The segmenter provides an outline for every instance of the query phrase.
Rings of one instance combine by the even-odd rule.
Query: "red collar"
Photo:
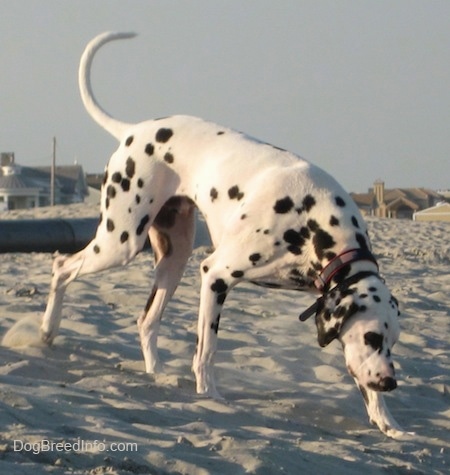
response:
[[[323,291],[330,283],[333,277],[345,266],[351,263],[359,261],[368,261],[374,265],[376,269],[376,273],[378,273],[378,265],[374,256],[370,251],[361,249],[352,249],[342,253],[331,260],[322,271],[314,282],[314,284],[318,290]]]

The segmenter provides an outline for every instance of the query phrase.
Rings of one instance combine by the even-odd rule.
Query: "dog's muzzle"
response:
[[[380,381],[376,383],[372,382],[368,383],[368,387],[374,391],[385,392],[391,391],[397,388],[397,380],[391,377],[385,377],[380,380]]]

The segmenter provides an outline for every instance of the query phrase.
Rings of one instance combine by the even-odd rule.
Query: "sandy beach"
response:
[[[346,370],[341,347],[336,341],[324,349],[319,348],[313,319],[301,324],[297,315],[315,300],[308,294],[284,291],[268,291],[249,285],[241,285],[229,295],[222,316],[216,367],[218,388],[226,400],[219,402],[196,396],[191,364],[195,347],[199,285],[198,266],[209,250],[206,240],[195,249],[180,285],[165,314],[161,328],[159,346],[166,373],[156,376],[145,375],[136,324],[152,286],[153,255],[143,251],[129,266],[78,279],[67,288],[61,332],[50,349],[38,343],[38,326],[46,304],[53,256],[42,253],[13,253],[1,255],[0,290],[0,339],[0,472],[12,474],[217,474],[224,475],[255,474],[445,474],[450,472],[450,367],[449,356],[450,260],[450,224],[368,219],[375,254],[386,282],[401,304],[401,336],[393,352],[400,387],[385,397],[392,413],[405,430],[416,433],[402,440],[391,440],[369,424],[361,396]],[[0,219],[97,217],[97,205],[75,205],[0,213]]]

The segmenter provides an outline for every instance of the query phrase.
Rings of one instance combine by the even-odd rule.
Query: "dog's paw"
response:
[[[218,401],[225,401],[225,398],[223,398],[216,388],[214,384],[201,384],[203,383],[197,381],[196,390],[197,394],[200,396]]]
[[[388,437],[398,440],[406,440],[411,437],[415,436],[415,432],[407,432],[399,425],[393,419],[390,424],[383,423],[379,423],[372,421],[371,422],[378,427],[380,431]]]
[[[147,374],[154,375],[164,374],[165,373],[164,369],[164,365],[158,360],[154,361],[153,361],[147,365],[146,366],[146,370],[145,370]]]
[[[45,331],[41,328],[39,332],[41,342],[48,346],[51,346],[53,343],[55,337],[52,331]]]
[[[197,389],[197,394],[202,397],[214,400],[215,401],[221,402],[225,402],[225,398],[214,388],[215,389],[210,389],[206,391],[200,393]]]
[[[389,428],[388,430],[382,431],[385,435],[393,439],[400,440],[407,440],[415,436],[417,434],[414,432],[407,432],[400,428]]]

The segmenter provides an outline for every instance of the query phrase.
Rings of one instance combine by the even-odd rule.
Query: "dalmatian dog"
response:
[[[200,210],[206,221],[215,250],[201,264],[201,287],[198,326],[198,342],[193,364],[198,394],[219,398],[214,379],[213,363],[222,308],[228,294],[235,285],[245,280],[266,287],[307,291],[317,295],[317,301],[300,316],[302,321],[315,314],[319,345],[324,347],[336,339],[342,343],[347,367],[362,394],[371,422],[389,437],[400,437],[403,433],[385,405],[382,393],[395,389],[397,384],[390,352],[399,335],[397,302],[385,286],[372,252],[365,223],[352,199],[332,177],[314,165],[287,151],[202,119],[188,116],[173,116],[130,125],[114,119],[99,106],[91,89],[90,74],[93,58],[98,49],[109,41],[133,37],[130,33],[105,33],[92,40],[85,49],[80,62],[79,81],[82,100],[91,117],[120,142],[106,168],[102,189],[100,221],[94,238],[82,251],[69,256],[60,255],[55,258],[48,302],[41,326],[41,339],[50,345],[57,334],[61,318],[63,297],[68,284],[78,277],[129,263],[141,250],[148,234],[155,257],[155,281],[144,311],[137,321],[146,372],[153,373],[162,370],[157,352],[157,335],[164,308],[175,291],[193,247],[196,208]]]

